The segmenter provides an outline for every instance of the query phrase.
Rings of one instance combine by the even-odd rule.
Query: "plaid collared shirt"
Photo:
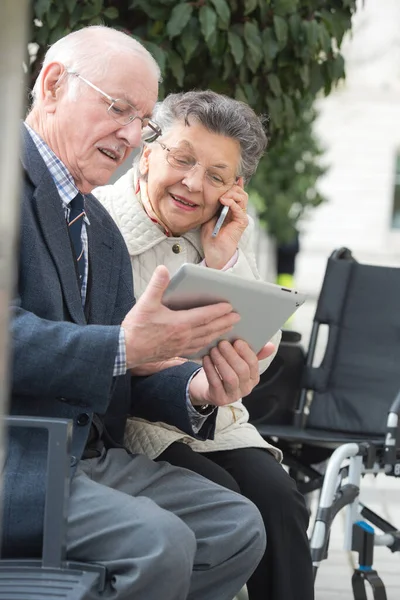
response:
[[[66,221],[69,216],[71,202],[79,192],[68,170],[64,164],[41,138],[38,134],[25,123],[27,129],[40,154],[44,161],[55,184],[61,200],[65,215]],[[85,215],[81,233],[82,244],[84,252],[84,261],[85,269],[81,289],[82,304],[84,305],[86,298],[89,267],[88,254],[88,241],[87,228],[90,224],[89,219]],[[118,349],[114,365],[113,376],[125,374],[126,370],[126,354],[124,330],[120,328]]]

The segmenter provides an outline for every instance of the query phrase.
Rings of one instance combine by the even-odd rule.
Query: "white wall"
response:
[[[316,124],[315,131],[326,151],[324,159],[330,167],[326,176],[320,180],[320,189],[329,201],[312,212],[302,226],[301,253],[297,261],[296,277],[298,287],[315,294],[320,286],[327,258],[333,248],[344,245],[351,248],[359,260],[379,264],[392,264],[400,266],[400,230],[391,230],[391,221],[396,154],[400,148],[400,0],[367,0],[364,9],[360,9],[354,21],[354,35],[344,46],[347,75],[346,82],[327,98],[320,100],[317,105],[320,115]]]

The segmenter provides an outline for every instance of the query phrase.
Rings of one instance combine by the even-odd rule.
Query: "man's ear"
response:
[[[45,67],[42,78],[40,92],[46,112],[54,112],[59,97],[61,93],[61,89],[60,84],[67,74],[65,67],[60,63],[56,62],[52,62]]]
[[[149,158],[152,150],[150,146],[149,145],[145,145],[139,162],[139,168],[141,176],[146,176],[149,170]]]

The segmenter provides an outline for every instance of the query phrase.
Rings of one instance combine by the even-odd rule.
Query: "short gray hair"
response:
[[[214,92],[210,90],[200,91],[193,91],[170,94],[161,102],[156,104],[153,114],[154,118],[161,127],[164,135],[179,121],[183,122],[189,127],[192,119],[199,123],[211,132],[231,138],[239,142],[241,155],[238,175],[244,178],[246,184],[256,170],[259,162],[267,146],[267,136],[264,130],[265,117],[257,116],[250,106],[245,103]]]
[[[49,48],[46,54],[39,74],[32,91],[33,105],[37,102],[38,94],[43,76],[44,68],[52,62],[59,62],[67,68],[87,77],[100,76],[105,74],[111,60],[115,54],[123,52],[129,55],[133,55],[148,62],[150,68],[156,76],[159,82],[161,79],[160,68],[155,60],[145,47],[136,40],[121,31],[101,25],[85,27],[69,34],[60,39]],[[78,83],[77,77],[68,86],[72,86]]]

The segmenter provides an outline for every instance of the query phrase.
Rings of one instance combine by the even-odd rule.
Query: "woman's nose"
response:
[[[188,171],[185,172],[183,177],[182,182],[189,190],[194,191],[202,191],[203,187],[204,175],[205,175],[203,167],[197,163],[197,164]]]

